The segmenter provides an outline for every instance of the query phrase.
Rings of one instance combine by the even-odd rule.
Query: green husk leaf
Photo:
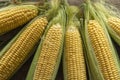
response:
[[[50,5],[50,9],[49,10],[45,12],[45,16],[47,16],[48,21],[52,20],[53,16],[54,18],[58,12],[59,7],[61,2],[60,0],[51,0]]]
[[[107,28],[111,37],[113,38],[116,43],[120,46],[120,36],[118,35],[117,34],[115,31],[108,26]]]
[[[81,29],[82,32],[81,32],[84,44],[84,45],[86,52],[85,54],[86,60],[88,71],[89,76],[90,80],[104,80],[103,75],[102,75],[100,70],[98,64],[96,57],[92,48],[92,46],[90,42],[89,35],[88,37],[88,33],[87,29],[88,31],[87,26],[89,19],[89,14],[90,8],[89,10],[90,4],[89,3],[85,5],[85,12],[84,13],[85,15],[84,19],[85,17],[84,23],[82,28],[81,26],[82,31]]]

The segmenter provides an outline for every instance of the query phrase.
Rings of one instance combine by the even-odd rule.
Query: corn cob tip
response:
[[[120,19],[116,17],[109,17],[108,19],[108,23],[109,27],[113,29],[113,31],[115,31],[117,35],[119,35],[120,37]]]

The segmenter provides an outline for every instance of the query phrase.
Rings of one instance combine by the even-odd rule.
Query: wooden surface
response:
[[[34,55],[33,54],[29,59],[16,73],[10,80],[25,80],[26,75],[29,68]],[[6,34],[2,36],[0,36],[0,44],[2,41],[2,45],[0,45],[0,50],[14,37],[17,32],[18,34],[18,31],[22,28],[18,28],[18,29],[12,31],[7,34]],[[62,69],[62,65],[61,63],[60,68],[58,72],[56,80],[63,80],[63,76],[62,72],[63,74]],[[78,5],[83,1],[81,0],[69,0],[69,3],[73,5]],[[120,8],[119,4],[120,6],[120,0],[110,0],[110,2],[116,5],[116,7]],[[115,44],[116,48],[119,54],[120,54],[120,48],[117,44],[116,46],[116,42]],[[32,53],[34,54],[34,52]]]

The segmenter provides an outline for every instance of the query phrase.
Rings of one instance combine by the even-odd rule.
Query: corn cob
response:
[[[38,8],[32,5],[27,5],[25,6],[13,7],[9,9],[1,11],[0,14],[0,25],[1,23],[0,28],[0,35],[5,33],[22,25],[29,21],[36,16],[37,16],[38,10],[36,9]]]
[[[66,72],[65,71],[66,75],[65,73],[66,79],[64,80],[86,80],[86,71],[84,58],[82,45],[81,38],[80,34],[77,28],[72,26],[71,26],[69,27],[68,28],[66,32],[65,39],[65,40],[64,59],[64,67],[65,67],[64,69]]]
[[[31,55],[29,53],[38,41],[39,41],[40,37],[41,37],[46,25],[47,25],[47,21],[46,17],[40,17],[36,19],[34,20],[36,21],[34,21],[27,26],[27,27],[21,34],[18,38],[4,54],[0,59],[0,80],[7,80],[16,70],[24,61],[27,57],[27,56]]]
[[[88,24],[88,33],[91,43],[92,46],[95,53],[96,59],[97,57],[98,64],[105,80],[120,80],[120,75],[119,70],[116,64],[115,58],[112,52],[109,41],[105,33],[104,29],[100,26],[98,22],[94,20],[90,20]]]
[[[54,75],[55,69],[57,65],[57,63],[59,59],[58,59],[60,55],[59,50],[60,52],[62,39],[63,33],[62,26],[60,24],[56,24],[56,25],[51,26],[47,33],[42,45],[41,50],[39,53],[40,53],[39,59],[38,59],[36,67],[34,74],[33,80],[55,80],[53,79],[52,79]]]
[[[120,24],[120,19],[115,17],[112,17],[108,18],[108,23],[111,28],[120,36],[120,26],[119,22]]]
[[[49,23],[40,43],[36,52],[33,60],[28,73],[26,79],[27,80],[55,80],[56,76],[59,66],[61,59],[62,50],[64,37],[64,32],[65,28],[64,30],[65,22],[65,13],[62,6],[59,7],[58,5],[60,4],[59,1],[60,0],[52,0],[53,6],[52,6],[53,8],[49,10],[47,16],[48,14],[48,20],[52,20]],[[56,13],[58,14],[53,14],[53,12]],[[54,3],[55,5],[55,6],[53,5]],[[56,4],[57,2],[57,6]]]

